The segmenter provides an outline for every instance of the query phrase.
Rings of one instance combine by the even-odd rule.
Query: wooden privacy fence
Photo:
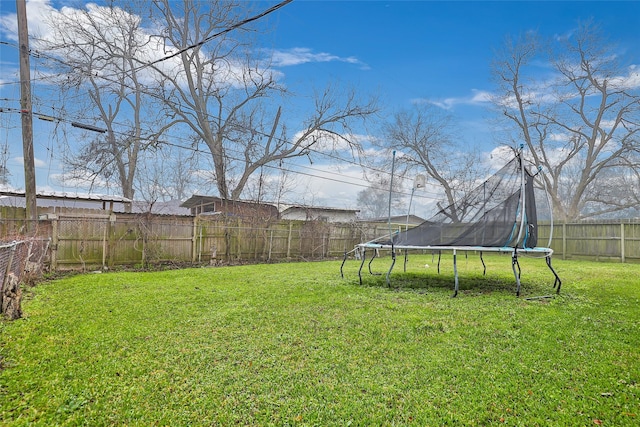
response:
[[[565,259],[587,259],[601,261],[640,262],[640,219],[633,220],[618,220],[555,224],[553,228],[553,238],[551,246],[554,250],[554,257]],[[543,223],[539,225],[539,236],[538,245],[547,245],[551,226]]]
[[[49,230],[51,238],[50,265],[52,271],[75,269],[89,270],[124,265],[143,267],[150,264],[172,263],[181,264],[188,263],[216,265],[220,263],[260,262],[282,260],[322,259],[342,256],[345,251],[351,251],[356,243],[388,233],[387,224],[363,224],[359,223],[339,224],[315,221],[259,221],[219,216],[176,217],[140,214],[72,214],[62,215],[48,214],[45,221],[40,221],[40,230]]]
[[[153,264],[171,263],[180,264],[209,264],[316,259],[340,257],[356,245],[390,233],[388,224],[359,222],[347,223],[333,223],[314,221],[263,221],[216,215],[184,216],[114,213],[95,211],[40,214],[37,235],[50,241],[48,263],[52,271],[77,269],[90,270],[120,266],[144,267]],[[624,262],[640,262],[640,220],[561,223],[554,226],[551,246],[555,252],[554,257],[562,259],[587,259]],[[24,228],[24,217],[5,218],[0,218],[0,231],[3,237],[14,235]],[[538,245],[547,246],[551,225],[540,223]],[[394,232],[405,225],[393,225]]]

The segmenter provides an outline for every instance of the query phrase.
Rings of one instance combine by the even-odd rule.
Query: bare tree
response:
[[[286,199],[287,195],[291,194],[296,187],[298,183],[290,171],[283,167],[277,167],[261,167],[259,173],[255,174],[248,180],[244,193],[249,200],[260,202],[273,203],[279,206]]]
[[[52,59],[51,68],[59,73],[52,77],[66,95],[65,108],[68,113],[81,116],[85,120],[99,122],[98,128],[104,128],[104,134],[87,133],[87,143],[69,151],[71,155],[65,159],[73,178],[105,181],[108,185],[115,182],[124,197],[133,198],[135,190],[134,184],[140,151],[144,146],[146,139],[143,129],[152,126],[148,123],[154,115],[147,106],[144,93],[143,77],[136,68],[139,64],[136,58],[143,55],[148,48],[149,38],[142,36],[140,16],[111,4],[104,6],[90,4],[84,9],[66,8],[50,16],[49,23],[52,33],[45,39],[39,41],[38,46]]]
[[[389,213],[389,198],[391,195],[391,213],[396,214],[401,212],[402,203],[401,188],[396,184],[390,195],[390,176],[377,173],[373,179],[369,179],[371,183],[369,187],[358,192],[357,197],[357,202],[361,217],[369,219],[386,217]]]
[[[145,201],[150,207],[159,202],[165,202],[173,200],[185,200],[196,184],[197,171],[198,167],[194,151],[161,145],[160,146],[147,149],[142,154],[135,181],[138,198]]]
[[[158,14],[157,26],[162,29],[158,36],[167,52],[180,52],[175,57],[152,65],[161,77],[159,97],[165,100],[164,109],[173,119],[164,129],[179,127],[190,132],[209,149],[213,163],[215,181],[219,195],[225,199],[238,199],[245,189],[249,178],[268,164],[295,157],[311,155],[314,147],[323,145],[323,149],[347,147],[357,151],[360,145],[351,135],[351,127],[356,121],[363,120],[376,111],[375,102],[359,103],[354,92],[346,92],[333,88],[328,88],[315,96],[314,110],[300,125],[302,130],[290,136],[282,118],[282,109],[268,107],[286,101],[287,91],[277,80],[277,74],[268,63],[256,57],[255,43],[247,37],[247,27],[238,25],[247,13],[246,3],[233,1],[216,1],[206,2],[187,0],[179,4],[168,0],[157,0],[153,3]],[[232,32],[224,32],[231,27],[238,27]]]
[[[640,169],[640,86],[637,70],[633,67],[625,67],[619,62],[615,48],[606,43],[603,36],[592,23],[580,24],[574,35],[547,50],[536,34],[529,33],[517,40],[507,39],[504,50],[495,58],[494,71],[498,86],[498,95],[494,101],[502,113],[515,127],[514,142],[525,144],[534,162],[544,167],[546,183],[551,195],[556,216],[564,220],[610,215],[637,207],[640,193],[639,173]],[[550,77],[547,71],[543,80],[535,81],[532,71],[543,59],[551,64],[555,73]]]
[[[456,202],[477,184],[477,179],[481,172],[479,168],[479,157],[476,151],[458,143],[454,136],[452,117],[437,107],[430,104],[420,104],[409,110],[404,110],[395,114],[392,121],[386,124],[384,131],[386,148],[400,151],[397,156],[398,172],[399,176],[405,176],[409,173],[424,173],[431,185],[435,184],[438,189],[442,191],[443,201],[437,203],[438,208],[446,210],[446,214],[454,221],[460,221],[465,213],[457,208]]]

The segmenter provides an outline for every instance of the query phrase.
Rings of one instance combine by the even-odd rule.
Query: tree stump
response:
[[[2,292],[2,304],[1,311],[7,319],[14,320],[22,317],[21,305],[22,293],[18,277],[12,273],[8,273],[6,284]]]

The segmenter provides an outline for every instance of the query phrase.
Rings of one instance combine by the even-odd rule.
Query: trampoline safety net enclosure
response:
[[[536,189],[536,178],[541,172],[540,168],[527,167],[519,151],[514,158],[493,175],[459,201],[440,210],[432,217],[416,227],[393,233],[356,246],[352,252],[356,252],[361,260],[359,276],[362,283],[362,269],[367,258],[367,251],[373,253],[369,262],[373,261],[379,249],[391,250],[392,262],[387,274],[387,284],[390,285],[390,275],[395,264],[397,250],[404,251],[405,257],[409,250],[451,251],[453,253],[455,296],[458,292],[458,278],[456,260],[457,253],[463,251],[479,252],[482,261],[482,252],[511,253],[512,267],[516,282],[516,294],[520,296],[520,266],[518,260],[519,255],[537,255],[545,258],[547,265],[555,277],[554,287],[559,294],[561,281],[551,264],[551,258],[553,251],[550,247],[551,237],[546,247],[538,247],[536,192],[545,192],[542,179]],[[340,271],[347,258],[346,254]]]

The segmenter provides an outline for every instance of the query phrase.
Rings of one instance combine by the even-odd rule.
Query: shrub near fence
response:
[[[121,266],[142,266],[165,263],[188,264],[209,264],[316,259],[339,257],[359,243],[389,234],[389,224],[367,222],[337,223],[278,220],[264,221],[218,215],[178,216],[120,213],[111,213],[107,211],[62,211],[55,214],[42,213],[38,226],[38,234],[51,239],[50,256],[51,271],[78,269],[91,270]],[[640,220],[571,223],[554,225],[551,247],[555,250],[554,257],[566,259],[581,258],[607,261],[640,262]],[[15,218],[0,217],[0,231],[19,230],[24,220],[18,211]],[[540,223],[538,245],[546,247],[551,229],[549,224]],[[404,228],[404,224],[396,224],[391,226],[393,232]]]

